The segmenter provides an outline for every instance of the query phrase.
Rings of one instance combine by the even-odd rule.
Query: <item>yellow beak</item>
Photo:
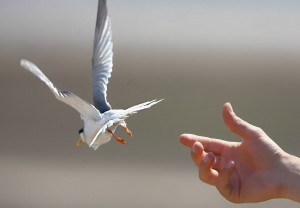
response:
[[[76,145],[78,148],[83,142],[83,140],[81,138],[77,140]]]

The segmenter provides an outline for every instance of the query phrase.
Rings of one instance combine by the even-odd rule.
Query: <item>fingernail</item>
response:
[[[233,108],[230,102],[228,102],[229,110],[230,112],[234,113]]]
[[[193,147],[193,151],[198,153],[203,150],[202,149],[201,147],[203,145],[201,143],[197,141],[197,142],[194,143]]]
[[[204,162],[206,163],[210,162],[211,159],[209,158],[211,157],[209,152],[204,158]]]
[[[207,154],[204,159],[204,162],[208,163],[206,162],[212,162],[210,161],[215,160],[215,157],[213,153],[211,152],[207,153]]]
[[[205,162],[203,163],[208,163],[209,161],[208,155],[206,155],[203,160]]]
[[[195,153],[197,152],[196,147],[197,146],[197,142],[195,142],[192,147],[192,152]]]

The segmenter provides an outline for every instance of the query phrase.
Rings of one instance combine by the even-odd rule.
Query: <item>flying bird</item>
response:
[[[95,31],[93,50],[92,67],[93,97],[94,105],[90,104],[71,92],[58,89],[43,73],[37,66],[28,60],[22,59],[20,63],[21,66],[32,73],[48,86],[57,99],[69,105],[79,112],[84,122],[84,126],[79,131],[80,139],[75,143],[78,147],[84,142],[86,143],[95,150],[100,146],[110,141],[111,137],[113,137],[119,142],[125,144],[125,140],[117,136],[115,132],[118,126],[122,126],[128,135],[132,136],[132,132],[127,127],[125,120],[127,117],[141,110],[149,108],[162,100],[154,100],[142,103],[126,109],[112,109],[107,100],[107,90],[108,80],[111,76],[113,61],[113,54],[112,50],[113,46],[112,42],[111,21],[107,14],[107,9],[106,0],[98,0],[98,7]]]

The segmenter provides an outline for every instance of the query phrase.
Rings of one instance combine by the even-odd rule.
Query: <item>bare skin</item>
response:
[[[188,134],[184,134],[180,136],[180,140],[183,145],[191,148],[191,155],[193,160],[199,171],[199,176],[200,180],[208,184],[215,186],[222,195],[228,200],[234,203],[259,202],[275,198],[286,198],[300,202],[300,158],[296,157],[285,152],[260,128],[250,124],[235,115],[230,104],[226,103],[223,108],[223,116],[225,124],[232,132],[238,135],[242,138],[242,142],[230,142],[223,140]]]

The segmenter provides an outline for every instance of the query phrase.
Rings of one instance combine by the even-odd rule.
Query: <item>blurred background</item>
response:
[[[61,0],[40,1],[36,0],[1,0],[0,5],[0,100],[1,123],[0,128],[0,207],[12,208],[67,207],[175,207],[232,207],[297,208],[299,204],[286,200],[273,200],[257,204],[235,205],[224,200],[215,188],[199,182],[197,170],[190,158],[190,150],[178,143],[179,134],[186,132],[234,141],[241,140],[229,132],[223,123],[221,112],[224,103],[230,100],[237,114],[249,122],[261,127],[286,151],[299,156],[300,78],[300,2],[295,0],[229,0],[225,1],[215,0],[151,0],[109,0],[109,14],[112,19],[114,47],[114,68],[108,89],[108,99],[114,108],[125,108],[147,100],[165,98],[163,102],[128,119],[128,126],[133,132],[133,138],[129,138],[120,128],[116,133],[127,140],[126,146],[113,140],[95,152],[83,144],[79,149],[75,146],[82,123],[76,111],[55,99],[47,87],[31,74],[19,67],[20,58],[26,58],[38,65],[59,88],[71,91],[92,103],[91,82],[91,63],[94,29],[96,18],[97,1]]]

